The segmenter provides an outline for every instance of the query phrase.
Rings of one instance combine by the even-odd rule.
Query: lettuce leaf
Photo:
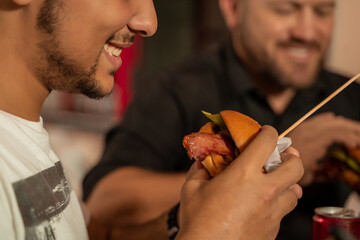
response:
[[[212,114],[202,110],[201,112],[209,119],[221,128],[225,130],[227,130],[226,126],[220,114]]]

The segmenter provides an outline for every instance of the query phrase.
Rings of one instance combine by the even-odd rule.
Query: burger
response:
[[[236,111],[229,110],[225,110],[217,114],[211,114],[203,111],[203,114],[211,120],[211,121],[207,123],[197,132],[185,136],[183,140],[183,145],[187,152],[189,158],[201,162],[205,167],[211,176],[214,177],[221,173],[237,156],[241,154],[248,145],[261,130],[261,126],[256,121],[249,117]]]
[[[324,178],[332,180],[341,180],[354,189],[360,192],[360,147],[354,148],[348,148],[342,145],[337,144],[330,147],[323,161],[322,167],[320,169],[318,175],[320,178]]]

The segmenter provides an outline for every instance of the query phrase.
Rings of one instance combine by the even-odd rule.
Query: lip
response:
[[[121,49],[127,48],[131,47],[133,43],[131,42],[120,43],[112,41],[108,41],[110,42],[107,42],[107,44],[114,46]]]
[[[108,54],[105,50],[105,49],[103,50],[108,60],[109,60],[116,70],[120,68],[122,64],[122,60],[120,56],[119,57],[115,57],[111,55]]]
[[[120,68],[122,64],[121,54],[121,52],[119,56],[113,56],[113,55],[108,53],[104,48],[103,50],[107,58],[114,67],[116,70]],[[121,50],[121,51],[125,48],[132,46],[132,43],[121,43],[111,42],[107,42],[107,44],[117,48]]]

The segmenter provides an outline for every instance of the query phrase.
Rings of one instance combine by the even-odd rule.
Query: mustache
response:
[[[134,42],[135,38],[135,34],[129,33],[124,33],[126,34],[122,33],[123,34],[119,33],[118,33],[111,35],[106,41],[106,42],[113,41],[125,43],[130,43],[132,44]]]
[[[278,45],[280,47],[285,47],[298,46],[310,48],[315,49],[320,51],[322,48],[320,43],[316,41],[309,41],[301,39],[296,38],[292,38],[286,41],[279,42]]]

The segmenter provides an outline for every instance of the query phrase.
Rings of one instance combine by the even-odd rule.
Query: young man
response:
[[[40,114],[42,104],[52,90],[57,90],[83,94],[96,99],[106,96],[113,88],[113,74],[121,65],[120,55],[123,48],[130,47],[136,34],[146,37],[154,34],[158,25],[152,0],[112,0],[108,1],[76,0],[3,0],[0,4],[0,52],[2,57],[0,67],[0,224],[1,238],[12,239],[87,239],[88,236],[80,205],[67,179],[60,161],[52,150]],[[181,218],[182,229],[179,234],[180,239],[194,239],[197,235],[227,236],[237,238],[241,236],[275,236],[282,217],[294,208],[301,193],[301,189],[296,183],[302,175],[302,164],[295,152],[283,155],[288,162],[272,174],[266,176],[257,171],[274,149],[277,137],[276,131],[270,127],[265,128],[243,157],[218,180],[210,182],[204,169],[194,166],[190,172],[182,193]],[[242,181],[237,174],[231,173],[246,164],[249,168],[241,170],[245,173],[249,171],[255,173]],[[248,231],[270,218],[275,220],[260,233]],[[145,227],[143,233],[156,234],[156,228]],[[249,183],[257,187],[257,192],[249,188]],[[260,193],[264,193],[267,198],[255,198]],[[260,220],[249,224],[249,219],[256,219],[258,215]],[[275,183],[278,177],[286,178],[280,183]],[[231,221],[242,228],[235,228]],[[220,200],[228,199],[226,204]],[[218,223],[228,221],[225,225]],[[93,234],[101,234],[95,230]],[[243,212],[245,206],[250,206]],[[125,240],[130,238],[123,235]]]
[[[348,79],[323,69],[323,63],[333,30],[336,0],[219,0],[220,7],[231,36],[230,40],[216,51],[203,56],[192,57],[156,78],[142,82],[121,124],[109,133],[105,152],[101,161],[86,177],[84,183],[85,198],[93,214],[103,221],[115,224],[136,224],[148,221],[179,200],[178,192],[185,178],[185,172],[191,164],[181,144],[183,136],[191,132],[198,131],[207,120],[199,111],[204,110],[214,113],[224,109],[233,109],[248,115],[255,119],[261,124],[273,125],[280,132],[285,130]],[[289,218],[285,217],[278,239],[311,239],[313,208],[326,205],[343,206],[351,189],[340,183],[324,184],[313,181],[318,162],[324,155],[328,147],[334,143],[340,143],[352,147],[360,144],[360,86],[352,85],[317,112],[317,116],[308,120],[289,134],[292,139],[294,147],[300,150],[305,169],[301,184],[307,186],[304,197],[296,210]],[[125,179],[130,180],[124,185]],[[155,194],[149,194],[150,189]]]

